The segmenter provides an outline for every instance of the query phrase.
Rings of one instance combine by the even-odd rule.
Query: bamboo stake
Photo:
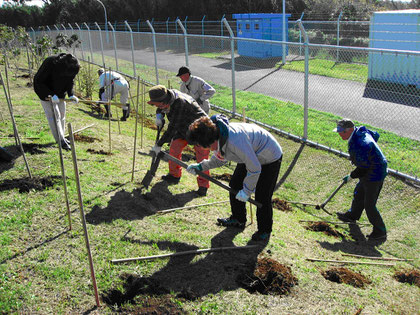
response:
[[[249,205],[250,217],[251,221],[250,223],[252,226],[253,222],[253,216],[252,205],[250,202]],[[242,110],[242,119],[243,123],[246,123],[245,114],[245,107],[243,107]]]
[[[307,258],[305,259],[309,261],[320,262],[336,263],[347,264],[363,264],[374,265],[391,266],[395,266],[395,264],[378,263],[368,262],[349,261],[331,260],[315,259],[311,258]]]
[[[143,148],[144,128],[145,121],[146,103],[145,99],[146,99],[145,95],[146,87],[145,83],[143,82],[141,86],[142,88],[142,96],[143,94],[141,105],[142,109],[141,126],[141,139],[140,146],[142,150]]]
[[[115,108],[117,121],[118,124],[119,134],[121,134],[120,121],[120,119],[118,119],[118,108]],[[111,110],[111,107],[110,108]]]
[[[100,307],[100,305],[97,286],[92,256],[89,242],[89,238],[87,229],[86,222],[83,205],[83,201],[81,193],[81,188],[80,183],[79,172],[77,162],[77,158],[76,154],[74,138],[72,130],[72,126],[69,122],[68,127],[70,134],[70,139],[72,152],[72,156],[77,188],[78,196],[79,207],[81,219],[83,226],[85,240],[85,244],[87,249],[88,256],[90,268],[91,278],[94,290],[95,298],[97,307]]]
[[[299,222],[315,222],[313,223],[323,222],[332,224],[349,225],[370,225],[370,223],[366,223],[350,222],[343,222],[329,221],[321,220],[323,221],[306,220],[299,220]]]
[[[164,210],[160,210],[155,212],[158,214],[165,214],[170,212],[174,212],[174,211],[186,209],[199,207],[203,206],[207,206],[217,204],[229,202],[229,200],[224,200],[226,201],[221,201],[209,203],[194,205],[187,206],[175,208]]]
[[[118,102],[106,101],[99,101],[87,99],[79,99],[79,102],[87,104],[98,104],[111,105],[116,106],[121,108],[126,105]],[[72,101],[69,99],[65,99],[65,101]]]
[[[134,174],[136,155],[137,134],[138,126],[138,112],[139,98],[137,98],[136,104],[136,108],[135,110],[136,114],[135,127],[134,145],[133,156],[132,173],[131,182],[135,181],[134,180]],[[137,91],[138,93],[140,81],[138,76],[137,79]]]
[[[194,250],[172,253],[168,254],[156,255],[152,256],[136,257],[132,258],[116,259],[111,260],[112,263],[118,263],[134,261],[143,260],[149,260],[162,258],[178,256],[184,255],[195,254],[193,255],[209,252],[213,252],[227,250],[231,250],[246,249],[258,247],[258,245],[246,245],[248,246],[231,247],[227,247],[211,248]]]
[[[342,254],[342,256],[348,256],[360,258],[363,258],[375,260],[379,260],[396,261],[414,261],[414,259],[404,259],[389,257],[383,257],[367,256],[352,254]]]
[[[13,111],[13,106],[11,100],[11,96],[9,83],[8,74],[8,61],[7,56],[6,54],[4,58],[5,62],[5,73],[6,81],[7,93],[5,89],[6,99],[7,97],[10,101],[10,107],[12,113]],[[18,140],[17,130],[14,129],[15,139],[15,143],[17,147],[19,145]],[[5,84],[3,79],[2,78],[3,85]]]
[[[13,127],[16,145],[18,145],[22,154],[25,164],[29,177],[30,178],[32,178],[32,176],[26,156],[21,142],[17,128],[16,122],[14,118],[12,102],[11,103],[10,95],[7,94],[6,87],[4,83],[3,77],[1,71],[0,74],[0,83],[2,84],[6,98],[10,114]]]
[[[92,124],[87,126],[86,126],[77,130],[72,133],[75,134],[76,134],[95,125],[97,124]],[[69,136],[69,133],[68,133],[64,136],[67,137]],[[28,139],[30,139],[29,137]]]

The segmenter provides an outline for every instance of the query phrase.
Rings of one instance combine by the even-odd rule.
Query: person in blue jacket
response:
[[[351,173],[343,178],[346,183],[351,179],[356,178],[360,179],[354,190],[353,200],[350,209],[346,212],[338,212],[337,217],[341,220],[347,222],[353,222],[360,219],[363,210],[365,210],[369,221],[373,226],[373,232],[367,236],[369,240],[382,240],[386,239],[387,234],[385,225],[376,205],[385,178],[387,174],[387,161],[377,143],[379,136],[377,132],[369,130],[364,126],[356,127],[352,121],[347,119],[344,119],[337,122],[337,128],[333,130],[339,133],[342,139],[348,141],[348,150],[352,164],[357,167]]]

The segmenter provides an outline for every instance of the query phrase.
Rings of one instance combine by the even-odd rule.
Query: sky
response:
[[[44,2],[43,4],[42,0],[33,0],[29,2],[28,1],[27,5],[32,5],[43,6]],[[5,1],[1,0],[0,1],[0,6],[2,6]]]

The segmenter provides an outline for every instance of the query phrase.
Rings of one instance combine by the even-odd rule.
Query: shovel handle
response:
[[[320,206],[320,208],[324,208],[324,207],[335,195],[345,184],[346,182],[343,180],[342,182],[334,191]]]
[[[202,177],[214,183],[220,187],[223,188],[231,193],[237,195],[238,191],[224,184],[210,176],[203,172],[196,169],[196,173]],[[188,165],[180,160],[170,155],[165,152],[161,151],[167,158],[182,167],[186,169]],[[260,202],[256,201],[249,197],[248,201],[258,207],[262,207],[262,205]]]

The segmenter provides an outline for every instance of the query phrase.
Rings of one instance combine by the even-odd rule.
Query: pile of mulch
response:
[[[264,257],[265,258],[258,259],[256,268],[251,275],[244,274],[239,276],[237,279],[238,284],[249,292],[252,293],[258,292],[262,294],[283,295],[289,294],[294,286],[298,284],[298,279],[293,276],[290,267],[283,265],[276,261],[270,258]]]
[[[98,151],[93,149],[87,149],[87,152],[95,154],[106,155],[113,155],[113,153],[112,152],[108,152],[103,150],[102,149]]]
[[[287,212],[292,211],[293,211],[289,204],[289,203],[284,200],[282,200],[278,198],[274,198],[272,201],[273,207],[279,210]]]
[[[322,222],[313,222],[308,224],[305,228],[305,229],[318,232],[323,232],[327,235],[331,236],[344,238],[344,235],[333,228],[328,224],[328,223],[320,221]]]
[[[101,141],[100,139],[84,135],[78,134],[74,134],[73,136],[75,141],[81,142],[92,143],[96,141]]]
[[[123,274],[122,278],[124,282],[123,287],[124,292],[122,292],[118,289],[113,289],[101,295],[102,300],[115,311],[132,314],[186,314],[186,312],[173,302],[169,290],[161,286],[158,281],[154,280],[127,274]]]
[[[5,180],[0,183],[0,191],[12,190],[13,189],[18,188],[20,193],[30,192],[31,190],[40,191],[44,190],[49,187],[53,187],[58,181],[61,181],[62,176],[47,176],[45,177],[35,177],[31,178],[27,177],[19,179]]]
[[[394,278],[398,281],[403,283],[407,283],[416,285],[416,286],[420,287],[420,273],[418,270],[412,269],[410,270],[406,270],[398,271],[394,274]]]
[[[343,267],[333,267],[333,268],[321,272],[325,279],[334,282],[339,283],[343,283],[351,285],[357,288],[364,288],[365,285],[372,282],[364,276],[360,274]]]
[[[225,174],[217,175],[218,174],[212,175],[213,177],[214,178],[218,180],[223,180],[228,182],[232,179],[231,178],[232,175],[227,173],[223,173]]]

